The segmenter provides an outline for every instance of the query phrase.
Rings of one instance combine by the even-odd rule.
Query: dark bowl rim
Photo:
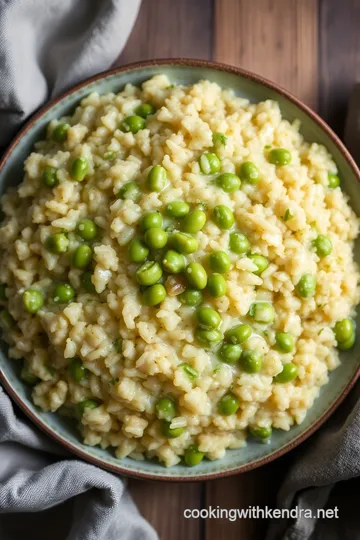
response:
[[[107,70],[88,78],[74,86],[42,107],[35,114],[18,133],[5,151],[0,162],[0,174],[15,148],[24,135],[30,130],[34,123],[59,102],[87,85],[116,74],[148,67],[163,66],[184,66],[198,68],[207,68],[240,76],[273,90],[298,107],[322,129],[337,147],[351,168],[360,185],[360,171],[351,155],[339,138],[322,118],[309,107],[291,93],[275,83],[259,75],[238,67],[218,62],[198,59],[178,58],[162,58],[152,60],[133,62],[113,69]],[[360,375],[360,364],[354,374],[341,393],[321,416],[303,432],[281,448],[267,456],[239,466],[232,470],[216,472],[211,472],[194,476],[167,476],[128,470],[120,465],[112,465],[83,451],[59,435],[31,410],[23,399],[12,387],[2,369],[0,369],[0,381],[10,396],[22,410],[39,428],[73,453],[84,460],[116,474],[141,479],[159,481],[182,482],[193,482],[213,480],[249,471],[269,463],[282,456],[306,440],[324,423],[343,401],[355,384]]]

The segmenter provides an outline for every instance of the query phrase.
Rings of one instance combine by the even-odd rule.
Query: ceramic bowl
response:
[[[91,92],[118,92],[128,83],[138,85],[154,75],[164,73],[175,83],[192,84],[204,78],[213,81],[224,87],[232,88],[237,94],[255,102],[267,99],[278,100],[284,117],[290,120],[297,118],[301,121],[301,131],[308,141],[314,141],[325,145],[332,154],[339,169],[343,189],[348,193],[355,212],[360,216],[360,178],[358,169],[348,152],[330,128],[311,110],[284,90],[258,76],[234,67],[204,61],[171,59],[138,63],[100,74],[80,84],[61,97],[54,100],[37,113],[16,138],[7,151],[0,165],[0,192],[22,179],[23,161],[32,149],[34,142],[43,137],[45,128],[49,121],[72,111],[82,98]],[[342,355],[342,365],[331,374],[328,384],[323,387],[319,397],[301,425],[295,426],[287,432],[276,429],[268,445],[250,441],[244,449],[228,450],[224,458],[217,461],[204,460],[200,465],[194,468],[178,465],[168,469],[155,462],[127,459],[119,460],[108,450],[86,446],[81,441],[74,424],[56,414],[42,412],[31,402],[29,389],[20,380],[16,361],[8,360],[5,346],[0,353],[0,379],[7,392],[36,425],[80,457],[115,473],[150,479],[185,481],[212,479],[245,471],[260,466],[286,453],[310,436],[329,416],[347,395],[359,375],[359,346]],[[360,260],[360,250],[356,248],[356,258]]]

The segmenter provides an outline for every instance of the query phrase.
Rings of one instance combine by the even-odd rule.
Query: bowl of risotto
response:
[[[7,151],[0,166],[2,220],[0,226],[0,322],[2,333],[0,376],[4,388],[36,424],[77,455],[114,472],[152,479],[183,480],[207,479],[247,470],[273,460],[301,442],[320,426],[350,390],[358,377],[357,309],[360,299],[357,239],[359,230],[360,194],[359,173],[350,155],[327,125],[298,100],[266,80],[233,67],[193,60],[163,60],[130,65],[88,80],[46,106],[30,121]]]

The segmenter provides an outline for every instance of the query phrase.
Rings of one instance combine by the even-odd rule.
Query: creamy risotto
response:
[[[157,459],[167,467],[183,461],[191,467],[205,458],[213,460],[223,457],[226,449],[244,447],[248,436],[259,442],[269,441],[273,430],[286,430],[302,422],[332,370],[340,365],[338,349],[351,349],[355,340],[354,309],[359,300],[359,272],[352,251],[359,224],[340,185],[336,164],[324,146],[302,140],[299,123],[283,120],[278,103],[270,100],[254,104],[206,80],[191,86],[175,86],[162,74],[144,82],[141,88],[128,85],[119,94],[89,94],[70,116],[49,123],[46,140],[38,142],[25,163],[22,183],[2,197],[4,217],[0,233],[0,272],[1,324],[11,360],[23,363],[21,377],[32,388],[32,399],[41,409],[75,417],[85,444],[111,448],[118,458]]]

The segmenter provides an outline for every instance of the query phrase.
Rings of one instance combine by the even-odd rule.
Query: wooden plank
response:
[[[320,43],[320,115],[342,136],[349,97],[354,83],[360,76],[360,35],[359,31],[360,17],[360,0],[320,0],[320,14],[319,21]]]
[[[115,65],[119,65],[140,60],[170,57],[180,57],[211,58],[212,46],[212,0],[179,0],[175,1],[163,0],[143,0],[139,15],[132,33],[126,46]]]
[[[179,483],[149,482],[134,480],[129,480],[129,489],[141,513],[152,525],[158,533],[160,540],[202,540],[202,523],[200,519],[185,519],[183,510],[188,509],[201,508],[203,499],[203,484],[199,483]]]
[[[241,67],[262,75],[289,90],[312,107],[317,107],[318,56],[318,33],[317,0],[215,0],[214,27],[214,59]],[[344,5],[339,1],[339,10]]]
[[[204,506],[229,510],[238,509],[245,510],[254,506],[265,511],[266,507],[271,508],[276,508],[276,495],[285,472],[287,468],[285,464],[289,458],[286,456],[278,461],[246,473],[212,482],[208,482]],[[234,520],[234,515],[232,520],[225,518],[207,520],[205,524],[205,540],[258,540],[265,537],[265,532],[269,522],[264,518],[259,519],[248,517]]]

